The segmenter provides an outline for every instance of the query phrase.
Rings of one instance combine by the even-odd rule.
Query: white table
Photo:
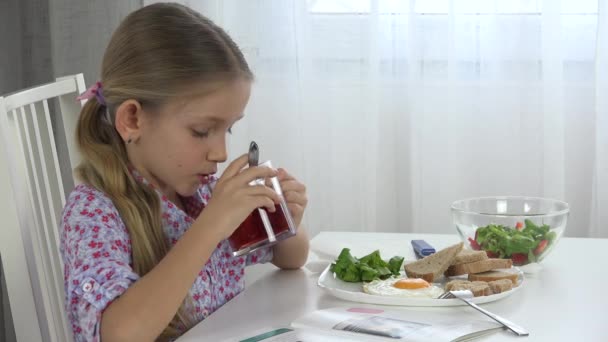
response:
[[[543,269],[535,275],[527,275],[523,287],[517,292],[502,300],[482,305],[487,309],[511,320],[528,329],[531,335],[527,338],[520,338],[506,331],[485,337],[482,341],[608,341],[608,296],[601,291],[608,289],[608,239],[593,239],[563,238],[543,263]],[[315,310],[339,306],[354,305],[330,296],[317,287],[316,282],[319,274],[306,269],[291,271],[276,270],[272,265],[252,266],[246,279],[257,278],[246,286],[246,290],[180,338],[178,342],[197,341],[219,341],[246,334],[264,328],[288,326],[290,322]],[[409,240],[423,238],[439,249],[459,241],[457,235],[322,232],[311,241],[311,254],[309,261],[334,258],[343,247],[350,247],[354,255],[361,255],[379,248],[384,258],[399,254],[411,260],[414,256]],[[464,306],[448,308],[422,308],[419,310],[438,310],[458,313],[472,308]],[[251,271],[258,273],[252,278]]]

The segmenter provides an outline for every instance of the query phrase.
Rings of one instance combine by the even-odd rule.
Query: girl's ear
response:
[[[129,143],[138,139],[141,134],[143,119],[143,110],[141,105],[138,101],[130,99],[125,101],[116,109],[115,122],[115,127],[124,142]]]

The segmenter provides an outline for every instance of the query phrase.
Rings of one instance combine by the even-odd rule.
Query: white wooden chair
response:
[[[70,165],[64,168],[71,170],[78,164],[79,158],[75,145],[75,129],[81,105],[75,97],[86,90],[83,75],[79,74],[58,79],[54,82],[18,92],[0,98],[0,215],[3,219],[0,230],[0,253],[3,265],[8,295],[17,341],[38,341],[61,342],[74,340],[64,307],[63,267],[59,250],[60,219],[66,197],[74,183],[71,171],[68,177],[62,178],[55,137],[51,122],[51,115],[56,120],[61,117],[67,143]]]

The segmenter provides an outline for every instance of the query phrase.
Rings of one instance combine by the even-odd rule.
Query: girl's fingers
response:
[[[233,178],[237,183],[243,185],[248,184],[257,179],[266,179],[271,177],[275,177],[277,175],[277,171],[271,168],[263,166],[253,167],[245,169]]]
[[[266,196],[261,195],[257,195],[252,197],[255,203],[257,208],[263,207],[267,209],[270,212],[275,212],[276,210],[275,204],[273,200]]]
[[[248,154],[244,154],[239,157],[231,162],[227,168],[225,170],[220,178],[220,182],[223,179],[229,179],[235,176],[247,165],[248,161]]]
[[[304,206],[307,204],[307,198],[303,193],[292,191],[283,194],[287,203],[289,204],[292,203]]]
[[[294,179],[291,180],[281,181],[281,188],[283,192],[284,193],[292,191],[304,193],[306,192],[306,188],[304,184],[301,183]]]
[[[277,169],[278,173],[277,177],[278,177],[280,181],[287,180],[291,180],[295,179],[293,176],[288,173],[285,169],[281,168]]]
[[[248,196],[263,196],[269,198],[273,203],[277,204],[280,202],[280,198],[278,194],[272,189],[268,187],[259,185],[260,186],[248,186],[248,188],[244,189],[244,194]]]

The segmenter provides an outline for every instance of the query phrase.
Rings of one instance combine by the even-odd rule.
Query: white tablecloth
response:
[[[513,341],[517,340],[538,341],[608,341],[608,296],[600,292],[608,287],[608,239],[596,239],[563,238],[552,253],[543,262],[543,268],[538,274],[528,275],[521,290],[502,300],[482,305],[487,309],[525,327],[530,333],[530,338],[519,338],[506,330],[482,339],[486,341]],[[178,342],[197,341],[219,341],[268,327],[288,326],[291,321],[315,310],[338,306],[345,306],[354,304],[330,297],[315,285],[319,275],[307,269],[292,271],[278,271],[271,265],[258,265],[248,269],[246,290],[180,338]],[[409,240],[423,238],[439,249],[460,240],[455,235],[322,232],[311,241],[311,261],[335,257],[343,247],[350,247],[354,255],[359,255],[380,249],[383,256],[388,257],[398,254],[410,259],[414,257]],[[463,306],[452,308],[420,308],[415,310],[441,310],[457,314],[463,310],[474,310]]]

